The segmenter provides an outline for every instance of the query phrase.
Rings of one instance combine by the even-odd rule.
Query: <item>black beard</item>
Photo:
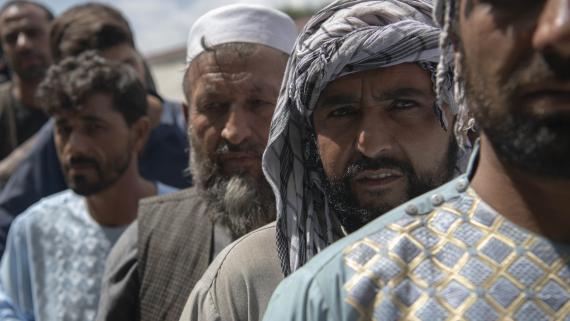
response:
[[[267,224],[275,220],[275,198],[269,185],[263,177],[258,180],[251,178],[249,174],[245,172],[229,176],[224,174],[216,156],[214,160],[210,160],[201,149],[200,142],[191,136],[191,170],[196,189],[201,197],[207,202],[210,209],[208,213],[212,221],[220,223],[228,228],[234,238],[238,238],[257,228]],[[228,150],[243,148],[241,147],[231,146],[226,142],[222,142],[218,148],[216,154],[221,154]]]
[[[404,177],[408,180],[408,188],[406,201],[430,191],[451,179],[456,171],[456,167],[458,151],[458,146],[453,136],[451,138],[446,159],[445,174],[435,173],[429,176],[419,176],[409,163],[389,158],[382,158],[372,159],[362,156],[357,160],[348,166],[343,176],[338,179],[333,179],[326,178],[324,172],[321,173],[322,179],[327,197],[329,206],[336,215],[346,230],[351,233],[362,227],[376,218],[382,215],[401,204],[396,204],[382,203],[372,208],[365,208],[359,205],[358,200],[351,188],[351,181],[353,177],[363,170],[385,168],[396,168],[403,173]],[[377,195],[380,200],[382,195]]]
[[[555,53],[551,52],[547,54],[534,56],[530,60],[520,64],[503,86],[499,88],[500,98],[494,99],[488,93],[483,81],[479,79],[466,68],[466,90],[469,100],[474,103],[473,114],[479,126],[487,137],[499,159],[506,164],[520,170],[551,178],[557,178],[570,179],[570,162],[568,158],[570,150],[570,115],[566,114],[546,117],[534,115],[527,109],[521,97],[519,88],[526,83],[537,83],[551,81],[570,82],[570,59],[564,58]],[[463,66],[467,67],[463,57]]]
[[[72,158],[71,163],[85,163],[93,165],[97,173],[98,180],[94,182],[89,182],[85,176],[81,175],[69,176],[69,166],[63,166],[63,170],[67,184],[76,194],[83,196],[88,196],[96,194],[115,184],[117,180],[121,178],[128,168],[132,158],[130,152],[125,159],[113,164],[109,171],[113,173],[106,175],[101,166],[95,159],[87,157],[76,157]]]
[[[22,80],[31,82],[36,81],[41,81],[46,75],[50,65],[46,57],[42,54],[34,50],[28,50],[20,53],[17,57],[18,61],[9,62],[9,64],[15,74]],[[24,69],[20,68],[19,60],[24,60],[29,57],[33,57],[39,59],[42,64]]]

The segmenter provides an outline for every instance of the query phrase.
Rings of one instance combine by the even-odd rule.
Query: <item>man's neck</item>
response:
[[[486,137],[482,134],[479,162],[476,172],[472,181],[472,186],[481,198],[507,219],[521,227],[550,239],[566,243],[570,241],[570,218],[568,201],[570,197],[570,180],[546,178],[520,171],[511,167],[500,160]]]
[[[20,78],[14,74],[12,82],[13,80],[12,94],[16,100],[20,102],[23,105],[27,107],[36,109],[40,109],[41,107],[36,101],[35,96],[37,87],[41,81],[41,78],[36,81],[25,81]]]
[[[126,226],[135,220],[137,216],[138,206],[140,199],[156,195],[158,190],[152,183],[142,178],[138,172],[138,167],[135,159],[134,162],[118,181],[110,187],[99,193],[86,197],[87,206],[90,214],[101,226],[114,227]]]

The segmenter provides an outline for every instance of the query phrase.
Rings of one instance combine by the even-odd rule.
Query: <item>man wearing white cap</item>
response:
[[[286,63],[296,38],[296,27],[291,18],[277,10],[255,5],[230,5],[210,11],[195,22],[189,33],[186,70],[183,85],[189,108],[189,137],[191,141],[191,169],[195,186],[165,198],[153,198],[140,203],[139,218],[118,242],[108,260],[98,315],[98,320],[178,320],[188,295],[209,264],[220,250],[236,238],[275,219],[274,197],[261,171],[261,155],[267,143],[270,124]]]

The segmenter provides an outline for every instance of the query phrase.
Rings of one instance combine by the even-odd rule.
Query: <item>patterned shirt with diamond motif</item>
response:
[[[19,315],[20,320],[53,321],[94,321],[99,298],[101,280],[104,270],[106,258],[112,247],[126,227],[110,228],[99,225],[89,214],[84,197],[77,195],[69,189],[41,200],[17,218],[10,229],[7,246],[0,264],[0,315]],[[158,183],[158,195],[175,191],[175,188]]]
[[[376,320],[380,321],[399,320],[432,321],[457,320],[484,321],[500,320],[511,321],[570,320],[570,245],[557,243],[518,227],[503,217],[482,200],[469,185],[470,170],[467,174],[382,216],[355,233],[329,247],[292,276],[284,280],[273,295],[264,320],[310,321],[321,320]]]

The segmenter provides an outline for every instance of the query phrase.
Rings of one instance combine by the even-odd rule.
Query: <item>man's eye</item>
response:
[[[217,102],[212,102],[214,103],[208,103],[201,105],[198,107],[198,111],[202,113],[219,112],[223,111],[227,106],[229,104]]]
[[[85,129],[87,133],[93,133],[97,131],[102,129],[104,127],[99,124],[94,123],[90,123],[85,126]]]
[[[419,106],[420,105],[416,102],[412,100],[399,99],[392,102],[389,107],[389,110],[404,110],[414,108]]]
[[[332,110],[328,115],[328,117],[336,118],[345,117],[351,116],[356,114],[356,112],[357,112],[355,108],[351,106],[340,106],[342,107],[337,107]]]
[[[16,42],[18,35],[17,33],[12,33],[5,36],[5,40],[4,41],[9,44],[14,44]]]
[[[56,131],[58,135],[63,136],[68,136],[71,132],[71,127],[69,126],[56,126]]]
[[[39,36],[40,32],[39,30],[34,29],[30,29],[26,31],[26,36],[30,38],[37,38],[35,37]]]
[[[254,109],[256,109],[262,107],[270,107],[275,105],[276,104],[266,101],[257,99],[249,101],[249,105]]]

